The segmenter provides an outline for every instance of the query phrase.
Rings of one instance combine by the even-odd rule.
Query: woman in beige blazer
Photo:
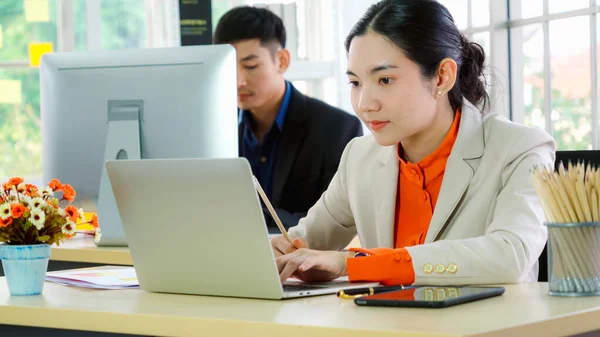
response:
[[[537,166],[552,166],[554,161],[555,143],[546,132],[513,123],[497,114],[484,111],[488,100],[482,77],[485,59],[482,47],[466,40],[456,27],[447,9],[435,0],[385,0],[372,6],[351,32],[346,41],[348,56],[348,72],[353,108],[362,121],[370,127],[373,134],[354,139],[346,147],[337,172],[327,190],[296,227],[290,229],[288,234],[295,239],[291,245],[281,236],[272,240],[282,281],[291,276],[306,280],[329,280],[346,274],[351,259],[372,259],[368,249],[359,258],[355,252],[342,251],[358,233],[362,248],[397,248],[387,252],[398,261],[398,269],[413,262],[405,279],[418,284],[441,285],[512,283],[537,280],[538,269],[537,262],[547,239],[543,210],[532,185],[531,170]],[[395,213],[399,171],[398,146],[406,162],[417,163],[437,149],[452,126],[455,115],[459,117],[458,133],[447,160],[438,198],[423,244],[404,247],[395,247]],[[386,275],[396,272],[391,264],[378,265],[373,261],[371,273],[358,279],[350,273],[350,279],[392,283]]]

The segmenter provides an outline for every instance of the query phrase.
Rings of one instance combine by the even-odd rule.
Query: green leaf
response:
[[[42,236],[38,236],[38,241],[42,242],[46,242],[46,241],[50,240],[50,236],[48,235],[44,235]]]

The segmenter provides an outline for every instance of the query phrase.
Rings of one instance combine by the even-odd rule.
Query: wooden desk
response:
[[[133,265],[131,255],[127,247],[96,247],[91,237],[77,237],[68,240],[59,246],[53,246],[51,250],[51,255],[48,267],[48,271],[52,271],[92,267],[106,265]],[[0,263],[0,276],[4,276],[2,268]]]
[[[579,334],[600,329],[600,297],[574,298],[551,297],[547,295],[547,283],[534,283],[508,286],[503,296],[444,309],[410,309],[357,307],[352,301],[339,299],[335,295],[276,301],[148,293],[141,290],[92,290],[68,287],[46,283],[43,295],[28,297],[10,297],[3,277],[0,281],[0,335],[8,335],[5,331],[25,335],[26,326],[92,331],[112,333],[161,336],[271,336],[275,337],[338,336],[342,337],[441,336],[559,336]]]
[[[131,255],[127,247],[96,247],[91,237],[84,237],[78,238],[77,236],[58,246],[53,246],[50,259],[54,261],[59,261],[85,263],[92,263],[106,265],[133,265]]]

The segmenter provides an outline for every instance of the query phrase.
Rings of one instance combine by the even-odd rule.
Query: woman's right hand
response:
[[[270,241],[275,257],[276,258],[283,255],[289,254],[299,249],[304,248],[308,248],[308,246],[304,240],[300,238],[296,238],[292,240],[292,243],[288,242],[283,235],[278,235],[272,237]]]

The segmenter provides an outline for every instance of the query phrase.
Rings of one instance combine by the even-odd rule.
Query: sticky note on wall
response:
[[[0,80],[0,104],[4,103],[7,104],[22,104],[22,86],[21,81],[17,80]]]
[[[29,55],[30,67],[39,67],[40,65],[41,56],[46,53],[53,52],[53,44],[50,42],[46,42],[44,43],[29,43]]]
[[[46,22],[50,21],[49,10],[49,5],[48,0],[24,0],[24,4],[25,18],[27,22]]]

